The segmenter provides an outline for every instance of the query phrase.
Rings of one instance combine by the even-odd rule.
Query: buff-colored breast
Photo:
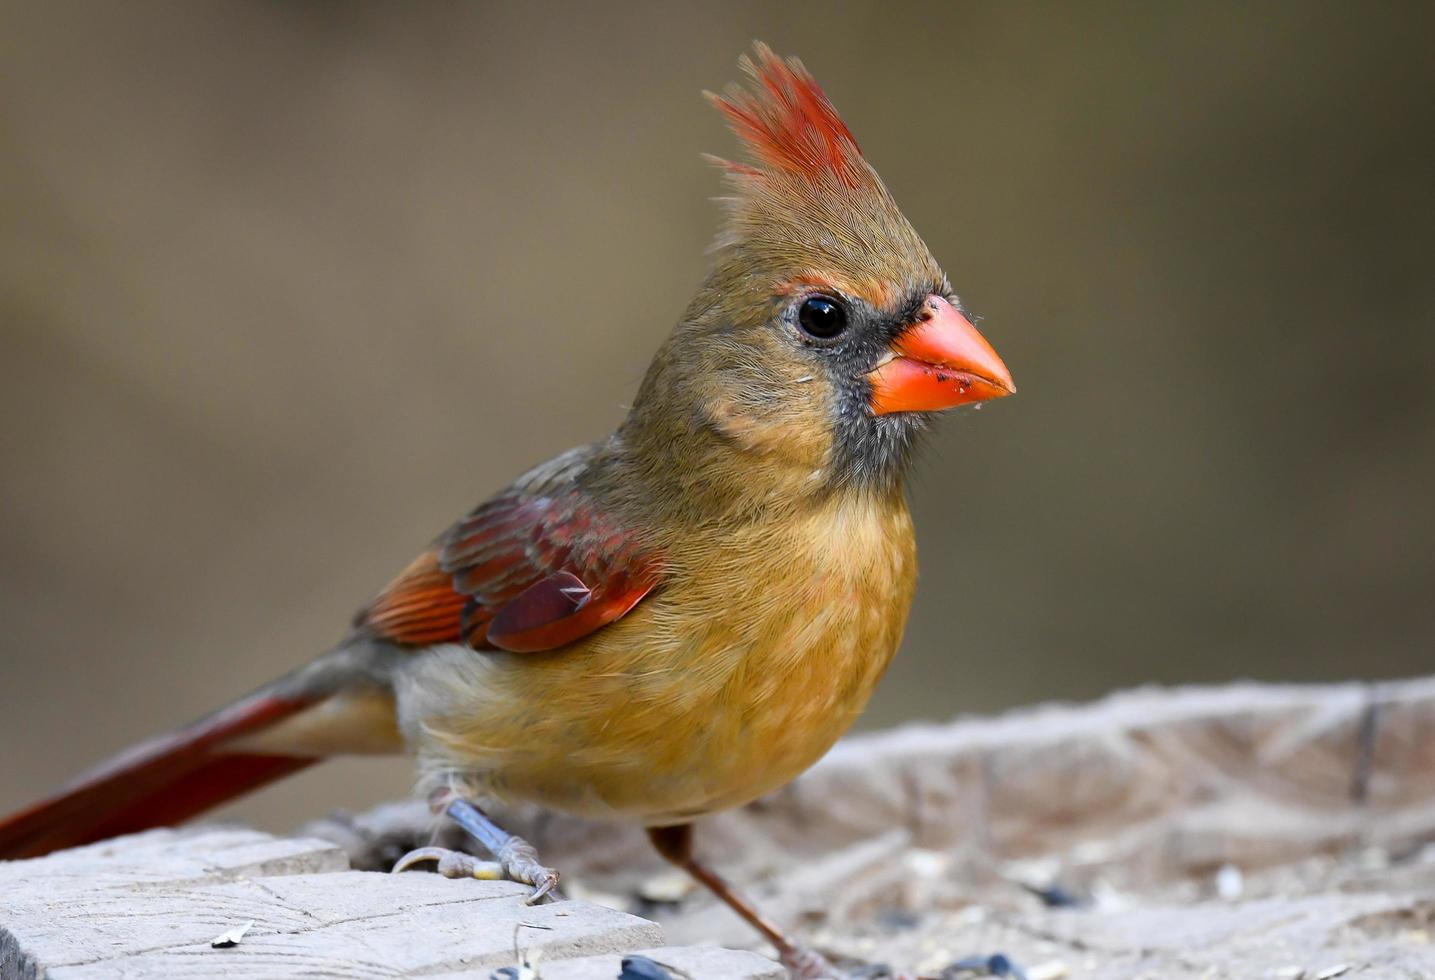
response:
[[[623,619],[579,643],[552,653],[517,655],[478,653],[453,646],[431,652],[415,665],[412,683],[400,683],[400,714],[432,779],[460,781],[494,794],[588,816],[626,816],[661,824],[743,804],[784,784],[817,760],[859,715],[899,644],[913,592],[916,572],[914,536],[905,501],[896,493],[886,500],[861,497],[834,500],[795,521],[751,526],[722,538],[712,534],[677,565],[667,585]]]

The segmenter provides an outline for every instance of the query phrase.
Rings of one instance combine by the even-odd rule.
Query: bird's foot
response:
[[[496,856],[508,879],[534,886],[534,890],[526,900],[527,904],[534,904],[555,891],[559,881],[559,872],[542,864],[535,848],[523,838],[511,835],[507,842],[501,846]]]
[[[534,848],[521,838],[512,837],[496,856],[498,861],[483,860],[465,852],[432,846],[420,847],[405,854],[393,866],[392,873],[402,872],[423,863],[433,862],[438,873],[447,878],[472,878],[480,880],[509,880],[533,886],[534,890],[526,899],[526,904],[535,904],[554,891],[559,881],[558,872],[541,864]]]
[[[534,889],[527,899],[527,904],[535,904],[555,891],[560,878],[557,871],[542,864],[535,849],[529,842],[502,829],[477,807],[464,799],[444,796],[431,801],[487,849],[496,861],[484,861],[466,853],[433,846],[418,848],[401,857],[392,870],[397,873],[422,862],[435,862],[439,873],[450,878],[477,878],[483,880],[509,880],[529,885]]]

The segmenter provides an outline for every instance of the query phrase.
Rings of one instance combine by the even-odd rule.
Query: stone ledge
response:
[[[569,980],[617,976],[621,955],[662,945],[662,928],[645,919],[589,902],[568,900],[529,906],[523,903],[529,888],[513,883],[447,879],[422,871],[398,875],[350,870],[347,858],[331,844],[314,839],[283,839],[243,829],[203,827],[191,831],[157,830],[31,860],[0,864],[0,974],[6,980],[97,980],[115,978],[162,980],[223,976],[229,980],[325,975],[350,977],[461,976],[486,978],[495,968],[516,963],[516,950],[543,963],[546,978]],[[662,958],[698,978],[766,978],[781,974],[769,960],[746,952],[664,948]],[[253,921],[237,946],[215,949],[210,942],[223,932]]]
[[[1031,980],[1223,980],[1435,977],[1435,682],[1421,681],[1140,690],[1079,706],[1057,705],[850,738],[792,786],[743,810],[701,822],[698,850],[757,897],[767,911],[837,958],[933,974],[954,961],[1000,952],[1023,964]],[[664,942],[655,924],[614,907],[661,919],[669,943],[756,944],[752,931],[666,869],[635,827],[578,822],[519,809],[495,812],[501,823],[535,842],[576,900],[528,910],[517,886],[375,873],[411,846],[428,842],[436,822],[418,801],[318,821],[288,841],[245,830],[160,831],[0,867],[0,977],[284,977],[317,971],[346,976],[481,976],[515,962],[514,930],[524,923],[555,928],[519,930],[519,947],[537,956],[542,980],[615,978],[621,954]],[[752,954],[666,947],[649,955],[695,977],[768,978],[782,971]],[[1056,884],[1084,900],[1080,908],[1048,908],[1028,889]],[[233,950],[210,950],[207,940],[251,918],[255,929]],[[462,844],[454,828],[443,828],[444,843]]]

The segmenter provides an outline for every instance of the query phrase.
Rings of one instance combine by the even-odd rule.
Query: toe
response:
[[[436,847],[420,847],[405,854],[397,861],[391,869],[391,873],[400,873],[421,863],[432,861],[436,863],[441,861],[449,852],[445,849]]]
[[[464,852],[431,846],[416,849],[407,853],[395,863],[392,872],[397,874],[421,863],[432,862],[436,865],[435,870],[441,875],[449,879],[470,878],[485,880],[497,880],[504,877],[502,868],[495,862],[482,861]]]
[[[529,883],[534,885],[534,890],[526,900],[526,904],[531,905],[536,904],[550,894],[554,894],[559,880],[559,875],[556,871],[546,868],[541,868],[538,873],[531,876],[533,880]]]

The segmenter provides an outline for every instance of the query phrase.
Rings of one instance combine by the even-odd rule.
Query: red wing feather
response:
[[[560,572],[537,582],[504,606],[487,624],[486,639],[492,645],[511,652],[534,652],[552,649],[574,641],[621,617],[642,599],[656,582],[650,577],[640,577],[631,585],[625,576],[615,578],[605,583],[602,597],[571,573]]]
[[[437,550],[431,550],[418,558],[373,601],[362,616],[362,622],[373,632],[397,643],[418,646],[456,641],[459,637],[459,622],[469,597],[455,590],[452,576],[439,566]]]
[[[566,483],[506,492],[476,509],[444,535],[436,546],[413,563],[358,617],[357,627],[405,646],[464,642],[476,648],[528,652],[554,649],[572,642],[625,615],[660,582],[659,564],[640,550],[634,536],[605,515],[578,486]]]

